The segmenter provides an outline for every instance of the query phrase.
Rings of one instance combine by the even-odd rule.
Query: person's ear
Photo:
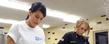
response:
[[[29,10],[28,15],[30,16],[32,14],[31,10]]]
[[[78,30],[77,29],[74,25],[74,31]]]
[[[76,29],[75,25],[74,28],[75,29]]]
[[[88,35],[90,33],[90,29],[88,29],[87,32]]]

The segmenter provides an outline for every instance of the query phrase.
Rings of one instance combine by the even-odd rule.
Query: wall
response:
[[[73,24],[70,24],[72,26],[68,26],[69,24],[65,24],[65,25],[57,27],[46,29],[45,28],[46,41],[47,44],[57,44],[57,43],[66,32],[73,31]]]

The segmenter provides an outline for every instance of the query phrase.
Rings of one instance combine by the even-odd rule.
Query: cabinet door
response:
[[[108,32],[99,32],[95,33],[96,40],[96,44],[108,44]]]

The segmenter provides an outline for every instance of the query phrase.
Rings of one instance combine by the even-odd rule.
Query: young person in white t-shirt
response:
[[[39,2],[35,2],[35,4],[34,2],[29,10],[28,16],[27,16],[26,20],[20,22],[12,25],[12,26],[9,31],[7,35],[7,44],[45,44],[45,37],[43,29],[38,26],[40,24],[44,17],[46,17],[46,10],[45,6],[41,3]]]

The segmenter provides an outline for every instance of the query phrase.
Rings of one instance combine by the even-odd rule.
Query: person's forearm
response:
[[[15,44],[13,40],[9,35],[7,38],[7,44]]]

